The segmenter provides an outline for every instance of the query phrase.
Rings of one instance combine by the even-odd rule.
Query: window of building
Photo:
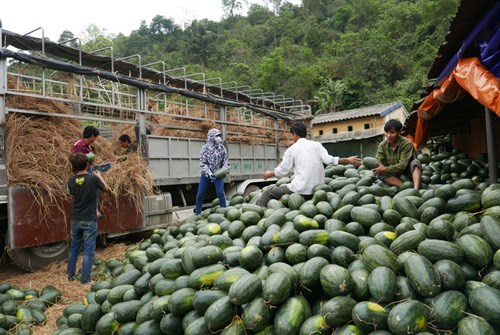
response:
[[[323,130],[319,130],[319,135],[323,135]]]
[[[353,126],[348,126],[348,130],[349,132],[353,131]]]
[[[364,124],[364,129],[370,129],[370,125],[371,124],[368,123]]]
[[[337,128],[333,128],[332,131],[333,134],[336,134],[338,132]]]

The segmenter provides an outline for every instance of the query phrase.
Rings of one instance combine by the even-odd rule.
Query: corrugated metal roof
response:
[[[401,102],[392,102],[389,103],[377,105],[355,109],[342,111],[323,114],[314,117],[311,122],[312,125],[317,124],[326,123],[344,120],[376,115],[384,116],[397,109],[403,106]]]

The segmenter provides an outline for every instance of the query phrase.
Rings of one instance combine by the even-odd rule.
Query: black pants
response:
[[[266,207],[268,203],[271,199],[280,199],[283,195],[287,194],[291,194],[293,193],[286,185],[280,186],[271,185],[263,192],[260,198],[257,203],[257,205],[264,207]]]
[[[140,136],[140,127],[138,123],[137,123],[134,128],[135,136],[137,142],[139,142]],[[151,129],[147,127],[146,128],[146,134],[149,135],[151,134]]]

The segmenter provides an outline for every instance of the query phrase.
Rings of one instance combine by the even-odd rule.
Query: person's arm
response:
[[[150,114],[151,116],[151,120],[153,120],[156,124],[160,124],[160,120],[159,120],[158,116],[154,115],[155,114]]]
[[[285,176],[291,172],[293,168],[293,149],[290,147],[285,151],[282,162],[273,170],[271,170],[265,171],[262,175],[262,179],[266,180],[273,177],[277,177],[279,178]]]
[[[318,153],[323,163],[327,165],[338,165],[340,161],[339,157],[337,157],[330,155],[326,149],[319,142],[317,147],[318,149]]]
[[[385,165],[387,161],[386,156],[387,158],[384,148],[384,142],[381,142],[378,147],[377,152],[375,158],[379,161],[379,165],[375,168],[371,170],[376,174],[378,174],[386,172],[386,168]]]
[[[294,164],[293,159],[293,148],[291,147],[285,151],[282,162],[275,168],[273,172],[273,176],[280,178],[285,176],[289,174],[293,171]]]
[[[361,165],[362,161],[356,156],[350,156],[352,157],[343,158],[339,158],[338,160],[339,164],[351,164],[357,167]]]
[[[265,171],[262,176],[263,179],[266,180],[270,178],[275,177],[275,175],[274,171],[270,170],[269,171]]]
[[[94,173],[95,176],[97,176],[100,182],[99,187],[100,189],[105,191],[109,191],[110,189],[108,185],[103,178],[101,174],[97,169]]]
[[[206,152],[205,147],[202,147],[200,154],[200,166],[201,174],[202,174],[209,177],[213,176],[209,166],[208,161],[207,153]]]
[[[318,152],[321,158],[323,163],[327,165],[349,164],[351,164],[357,167],[357,166],[361,165],[361,161],[357,156],[353,156],[345,158],[334,157],[334,156],[329,155],[328,151],[320,144],[319,144],[318,148]]]

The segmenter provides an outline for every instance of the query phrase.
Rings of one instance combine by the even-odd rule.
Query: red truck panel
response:
[[[71,217],[71,205],[70,201],[63,201],[64,216],[54,203],[49,204],[43,212],[40,204],[36,202],[34,196],[29,190],[20,187],[10,188],[9,205],[9,225],[10,247],[13,249],[28,247],[66,240],[69,240],[69,232]],[[103,219],[99,219],[99,233],[103,234],[108,233],[117,233],[144,227],[142,216],[125,197],[119,197],[117,202],[115,198],[101,196],[101,212],[107,216]]]

